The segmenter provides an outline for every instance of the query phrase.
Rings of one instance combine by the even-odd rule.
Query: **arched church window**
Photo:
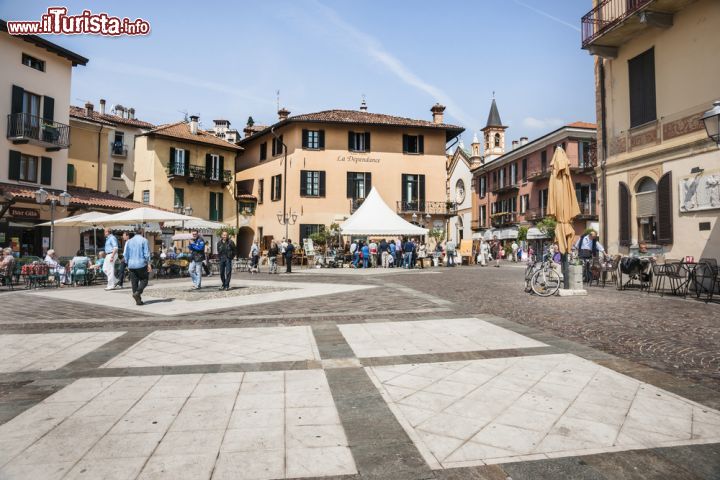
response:
[[[501,145],[501,137],[499,133],[496,133],[494,137],[494,143],[495,147],[500,147]]]

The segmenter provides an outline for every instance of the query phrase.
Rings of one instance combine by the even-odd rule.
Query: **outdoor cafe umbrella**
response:
[[[95,227],[98,225],[95,219],[108,215],[107,213],[94,211],[90,211],[85,213],[57,220],[54,221],[54,227],[84,227],[88,225]],[[93,228],[95,254],[97,254],[97,233],[95,228]],[[52,222],[46,222],[39,225],[40,226],[50,226]]]
[[[158,223],[174,221],[187,221],[200,220],[196,217],[194,217],[148,207],[142,207],[110,215],[106,215],[93,220],[92,223],[102,225],[106,227],[112,226],[136,224]]]
[[[569,288],[568,264],[567,255],[571,248],[575,233],[572,223],[573,218],[579,215],[580,211],[573,182],[571,176],[568,158],[562,147],[557,147],[554,153],[551,165],[551,175],[549,181],[548,203],[547,210],[548,215],[554,216],[557,223],[555,229],[555,236],[563,261],[564,288]]]

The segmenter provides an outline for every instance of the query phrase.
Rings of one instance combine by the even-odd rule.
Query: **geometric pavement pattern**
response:
[[[276,327],[201,329],[155,331],[102,366],[103,368],[219,364],[252,363],[287,361],[320,360],[320,357],[311,328],[306,326]]]
[[[58,369],[94,350],[106,343],[124,334],[125,332],[94,332],[89,333],[58,333],[36,334],[12,334],[0,335],[0,373],[4,373],[39,370],[46,371]]]
[[[147,376],[85,378],[78,380],[0,426],[0,478],[54,480],[111,478],[116,479],[183,479],[204,480],[286,478],[356,474],[357,470],[323,370],[302,371],[241,372]]]
[[[431,468],[436,469],[580,455],[637,449],[720,442],[720,412],[634,379],[571,354],[555,354],[480,360],[370,367],[366,370],[400,423],[414,442]]]
[[[547,345],[517,333],[476,318],[458,318],[411,321],[346,324],[337,326],[358,358],[363,358],[418,354],[524,348],[543,347]]]

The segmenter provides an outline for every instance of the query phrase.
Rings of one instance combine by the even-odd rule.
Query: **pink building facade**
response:
[[[519,226],[533,226],[545,217],[548,197],[548,188],[552,158],[556,147],[561,146],[567,153],[581,213],[575,220],[574,226],[577,234],[581,234],[588,227],[597,228],[598,214],[597,182],[594,171],[596,164],[596,124],[577,122],[562,127],[530,142],[525,138],[512,142],[512,149],[502,155],[486,160],[473,170],[474,202],[472,226],[474,238],[509,240],[516,238]]]

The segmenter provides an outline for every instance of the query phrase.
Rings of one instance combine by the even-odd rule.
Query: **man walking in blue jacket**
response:
[[[202,270],[203,262],[205,258],[205,243],[203,238],[199,236],[199,232],[196,230],[191,230],[192,240],[189,245],[191,261],[189,267],[189,272],[192,280],[193,286],[192,288],[196,290],[201,288]]]

